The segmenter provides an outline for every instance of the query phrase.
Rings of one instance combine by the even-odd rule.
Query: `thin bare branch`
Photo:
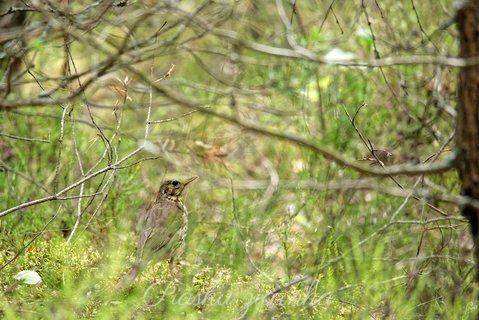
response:
[[[177,120],[190,115],[199,111],[200,110],[193,110],[182,114],[178,116],[165,119],[159,120],[153,120],[148,123],[152,124],[155,124],[169,122]]]
[[[49,135],[48,140],[43,139],[39,139],[24,137],[17,136],[4,133],[0,133],[0,136],[14,139],[23,141],[32,142],[50,143],[50,137]]]
[[[55,172],[53,184],[53,193],[55,194],[57,190],[59,174],[60,174],[60,167],[62,155],[63,147],[64,129],[65,117],[69,108],[69,105],[65,106],[67,107],[63,107],[62,117],[60,123],[60,133],[59,140],[58,155],[55,168]]]

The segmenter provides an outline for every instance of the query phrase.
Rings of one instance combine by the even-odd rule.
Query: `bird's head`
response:
[[[162,199],[166,199],[177,200],[181,195],[186,186],[193,181],[198,178],[197,176],[193,176],[183,181],[177,180],[167,180],[162,183],[159,191],[157,196],[157,200]]]

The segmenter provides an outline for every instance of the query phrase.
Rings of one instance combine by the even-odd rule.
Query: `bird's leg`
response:
[[[178,273],[178,268],[177,270],[176,264],[174,260],[174,258],[170,258],[169,261],[169,267],[171,276],[174,283],[179,283],[179,281],[177,277]]]

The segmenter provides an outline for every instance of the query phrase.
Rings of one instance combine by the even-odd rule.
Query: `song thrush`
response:
[[[169,259],[170,263],[170,270],[173,275],[174,263],[174,258],[180,256],[184,250],[184,245],[187,232],[188,222],[188,212],[181,198],[182,193],[186,186],[198,177],[192,177],[182,182],[177,180],[167,180],[162,183],[155,201],[144,211],[140,214],[139,227],[140,234],[137,245],[137,255],[134,263],[128,272],[117,285],[117,288],[124,288],[130,285],[149,262],[157,262],[163,260]]]

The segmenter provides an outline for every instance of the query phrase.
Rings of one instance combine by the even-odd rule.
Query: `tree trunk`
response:
[[[457,139],[457,144],[460,150],[461,158],[459,165],[459,173],[462,184],[462,194],[470,197],[479,201],[479,66],[478,64],[462,68],[460,72],[458,94],[458,98]],[[479,56],[479,0],[469,0],[464,2],[458,13],[457,19],[459,32],[460,44],[460,57],[465,58],[475,57]],[[479,281],[479,209],[467,205],[462,208],[463,215],[469,219],[474,243],[474,254],[476,262],[476,280]]]

